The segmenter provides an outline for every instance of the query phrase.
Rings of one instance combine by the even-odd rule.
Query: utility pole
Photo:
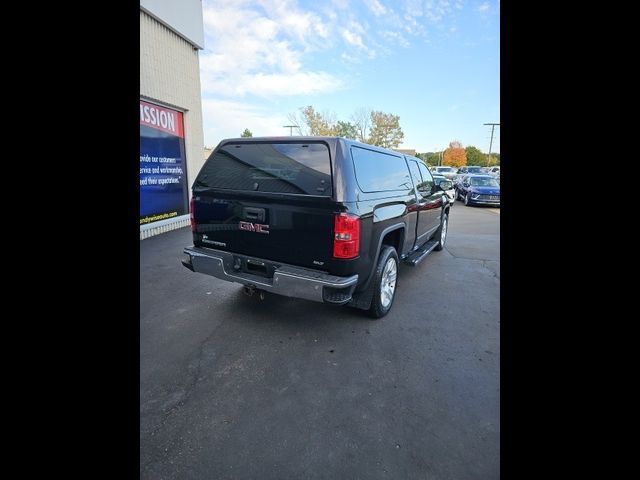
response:
[[[293,128],[300,128],[296,125],[285,125],[287,126],[283,126],[283,128],[290,128],[290,136],[292,136],[292,132]]]
[[[482,125],[491,125],[492,127],[490,144],[488,156],[488,163],[490,163],[491,153],[492,143],[494,131],[494,129],[496,125],[500,125],[500,123],[485,123]]]

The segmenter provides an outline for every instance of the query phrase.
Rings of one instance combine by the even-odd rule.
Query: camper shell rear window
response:
[[[232,190],[320,196],[332,196],[332,186],[330,156],[327,144],[320,142],[252,143],[230,142],[215,150],[205,164],[195,181],[194,187]]]

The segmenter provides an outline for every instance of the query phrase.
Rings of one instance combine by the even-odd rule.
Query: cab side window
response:
[[[431,174],[426,167],[423,162],[418,162],[418,166],[420,171],[422,175],[422,183],[418,186],[418,190],[423,196],[427,196],[433,193],[434,186],[434,182],[433,178]]]
[[[422,182],[422,177],[419,170],[418,164],[416,161],[410,160],[406,163],[408,163],[411,175],[415,186],[418,187]]]

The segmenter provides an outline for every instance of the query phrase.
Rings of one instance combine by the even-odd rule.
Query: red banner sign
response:
[[[179,137],[184,138],[183,121],[183,113],[150,103],[140,101],[140,124],[164,131]]]

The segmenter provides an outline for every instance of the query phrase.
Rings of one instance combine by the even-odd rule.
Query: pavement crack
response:
[[[499,280],[500,278],[499,274],[495,271],[489,268],[486,263],[488,261],[495,261],[493,260],[483,260],[482,263],[482,267],[489,271],[492,275],[495,278]]]
[[[457,259],[460,259],[480,262],[481,267],[489,271],[494,278],[500,280],[500,274],[488,267],[487,262],[495,262],[499,264],[499,260],[464,257],[453,254],[445,245],[444,249],[453,257]]]
[[[478,261],[486,262],[491,261],[499,262],[499,260],[491,259],[485,259],[477,258],[465,257],[456,255],[449,250],[446,245],[445,245],[444,249],[452,256],[457,259],[471,260]]]

